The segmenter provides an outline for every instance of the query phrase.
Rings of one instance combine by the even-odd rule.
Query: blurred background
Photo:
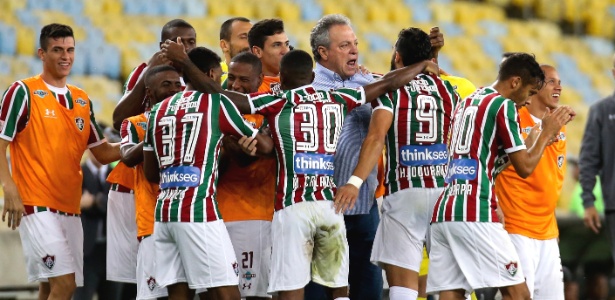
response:
[[[121,96],[123,82],[134,67],[149,59],[159,48],[161,26],[172,18],[183,18],[195,27],[199,46],[206,46],[222,55],[219,46],[219,29],[222,22],[232,16],[244,16],[254,21],[273,17],[282,18],[293,47],[309,51],[309,33],[316,21],[325,14],[340,13],[350,17],[359,40],[360,62],[373,72],[387,72],[393,44],[401,28],[413,26],[428,32],[431,26],[439,26],[445,37],[445,45],[439,56],[440,67],[451,74],[467,78],[478,87],[491,84],[495,79],[502,52],[517,51],[534,53],[539,62],[556,66],[563,84],[562,103],[572,105],[579,115],[568,127],[568,154],[578,156],[589,105],[613,92],[612,60],[615,31],[615,0],[494,0],[472,1],[436,0],[266,0],[262,1],[234,0],[0,0],[0,89],[5,90],[11,82],[40,73],[41,63],[36,56],[40,27],[55,22],[71,25],[75,31],[76,55],[69,83],[82,87],[93,100],[97,119],[110,123],[113,109]],[[19,238],[8,234],[3,223],[0,232],[0,288],[4,286],[26,284]],[[583,225],[578,216],[570,212],[575,196],[575,181],[570,167],[558,211],[558,216],[571,222],[573,229]],[[609,250],[599,246],[598,253]],[[562,245],[562,257],[568,246]]]

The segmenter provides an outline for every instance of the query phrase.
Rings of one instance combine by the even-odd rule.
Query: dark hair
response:
[[[220,68],[221,58],[213,51],[205,47],[197,47],[188,52],[188,57],[190,58],[191,62],[195,64],[198,69],[204,73],[209,73],[213,69]],[[189,78],[185,76],[184,79],[185,83],[190,83]]]
[[[505,52],[502,54],[502,58],[505,59],[507,59],[513,55],[517,53],[520,53],[518,52]]]
[[[144,75],[144,82],[147,88],[147,86],[149,86],[151,78],[155,75],[159,73],[168,71],[172,71],[177,73],[177,70],[173,67],[169,65],[160,65],[149,68],[148,69]]]
[[[262,73],[262,63],[260,59],[254,54],[250,52],[241,52],[232,58],[230,62],[233,63],[243,63],[248,64],[252,66],[254,72],[259,75]]]
[[[235,17],[230,19],[229,19],[222,23],[220,30],[220,40],[223,40],[230,41],[231,37],[231,30],[232,24],[236,21],[241,22],[245,22],[249,23],[251,21],[250,20],[244,17]]]
[[[398,35],[398,39],[395,45],[395,49],[401,57],[404,66],[406,66],[429,59],[432,55],[432,49],[429,35],[420,29],[413,27],[401,30]]]
[[[186,21],[182,19],[173,19],[165,24],[162,28],[161,33],[161,42],[163,42],[166,40],[165,35],[167,35],[170,30],[174,28],[189,28],[194,29],[194,27]]]
[[[67,25],[55,23],[46,25],[42,28],[40,33],[39,42],[41,49],[47,51],[48,41],[49,38],[61,38],[70,37],[74,37],[73,31],[71,27]]]
[[[545,77],[544,73],[533,54],[518,52],[519,53],[514,53],[501,63],[498,75],[498,80],[502,81],[517,76],[521,77],[522,83],[523,85],[528,84],[537,84],[539,89],[542,87]]]
[[[253,25],[248,34],[248,40],[250,47],[256,46],[262,49],[267,38],[267,37],[284,32],[284,25],[282,20],[278,19],[265,19],[260,21]]]
[[[310,54],[302,50],[293,50],[286,53],[282,58],[280,64],[280,70],[281,76],[287,78],[306,79],[311,78],[313,69],[313,62],[312,58]]]

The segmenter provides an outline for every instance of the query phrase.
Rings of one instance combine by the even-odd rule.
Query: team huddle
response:
[[[281,19],[266,19],[253,24],[246,18],[232,18],[221,25],[220,45],[225,57],[197,44],[195,28],[181,19],[172,20],[162,27],[160,49],[149,61],[135,68],[126,81],[124,94],[112,116],[122,140],[119,144],[108,143],[96,123],[90,99],[84,91],[66,83],[75,54],[75,39],[71,27],[53,23],[42,28],[38,53],[43,63],[43,74],[13,83],[3,95],[0,111],[0,147],[11,149],[11,173],[6,157],[0,157],[0,176],[5,194],[3,217],[13,229],[19,226],[30,281],[41,281],[39,299],[69,299],[76,286],[83,286],[83,233],[80,222],[81,174],[80,159],[87,148],[103,164],[120,160],[107,179],[111,184],[107,206],[107,279],[137,284],[137,299],[193,299],[195,292],[203,299],[262,299],[277,295],[278,299],[309,299],[303,288],[310,282],[323,286],[331,299],[363,299],[348,278],[360,270],[352,267],[344,213],[354,209],[358,197],[384,198],[369,261],[386,271],[390,300],[413,299],[439,293],[441,299],[466,299],[476,288],[499,287],[505,299],[563,299],[563,283],[554,210],[561,186],[565,149],[565,125],[576,115],[569,107],[557,104],[561,87],[555,68],[539,64],[532,54],[512,53],[502,61],[494,85],[476,89],[467,80],[447,74],[437,66],[437,54],[444,42],[437,28],[428,33],[414,27],[401,30],[396,41],[388,74],[376,75],[359,66],[357,40],[347,17],[329,14],[320,19],[310,35],[311,53],[291,48]],[[359,142],[344,140],[363,129]],[[358,159],[351,163],[345,156],[348,148]],[[553,185],[546,188],[538,184],[537,177]],[[348,176],[340,177],[342,163]],[[426,278],[426,255],[429,259],[429,272]]]

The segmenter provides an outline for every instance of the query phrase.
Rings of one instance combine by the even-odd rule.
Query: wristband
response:
[[[364,181],[357,176],[353,175],[352,175],[347,182],[347,184],[350,184],[360,189],[361,186],[363,182]]]

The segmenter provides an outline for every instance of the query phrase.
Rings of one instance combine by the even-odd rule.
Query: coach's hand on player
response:
[[[177,37],[177,41],[166,40],[161,46],[161,50],[164,55],[164,57],[173,63],[178,63],[189,59],[184,46],[181,40],[181,37]]]
[[[336,213],[344,212],[348,209],[353,209],[354,205],[359,193],[359,189],[355,186],[351,184],[345,184],[345,185],[337,189],[337,194],[336,192],[335,198],[334,205]]]
[[[601,228],[601,224],[600,217],[595,207],[586,207],[584,213],[584,220],[585,226],[591,229],[594,233],[598,234]]]
[[[20,196],[17,189],[16,185],[12,182],[8,183],[3,185],[4,194],[4,205],[2,215],[2,219],[3,223],[6,219],[8,227],[14,230],[19,226],[25,210]]]
[[[257,146],[257,141],[254,137],[242,136],[238,141],[239,144],[244,152],[252,156],[256,156],[256,150],[257,152],[256,144]]]

